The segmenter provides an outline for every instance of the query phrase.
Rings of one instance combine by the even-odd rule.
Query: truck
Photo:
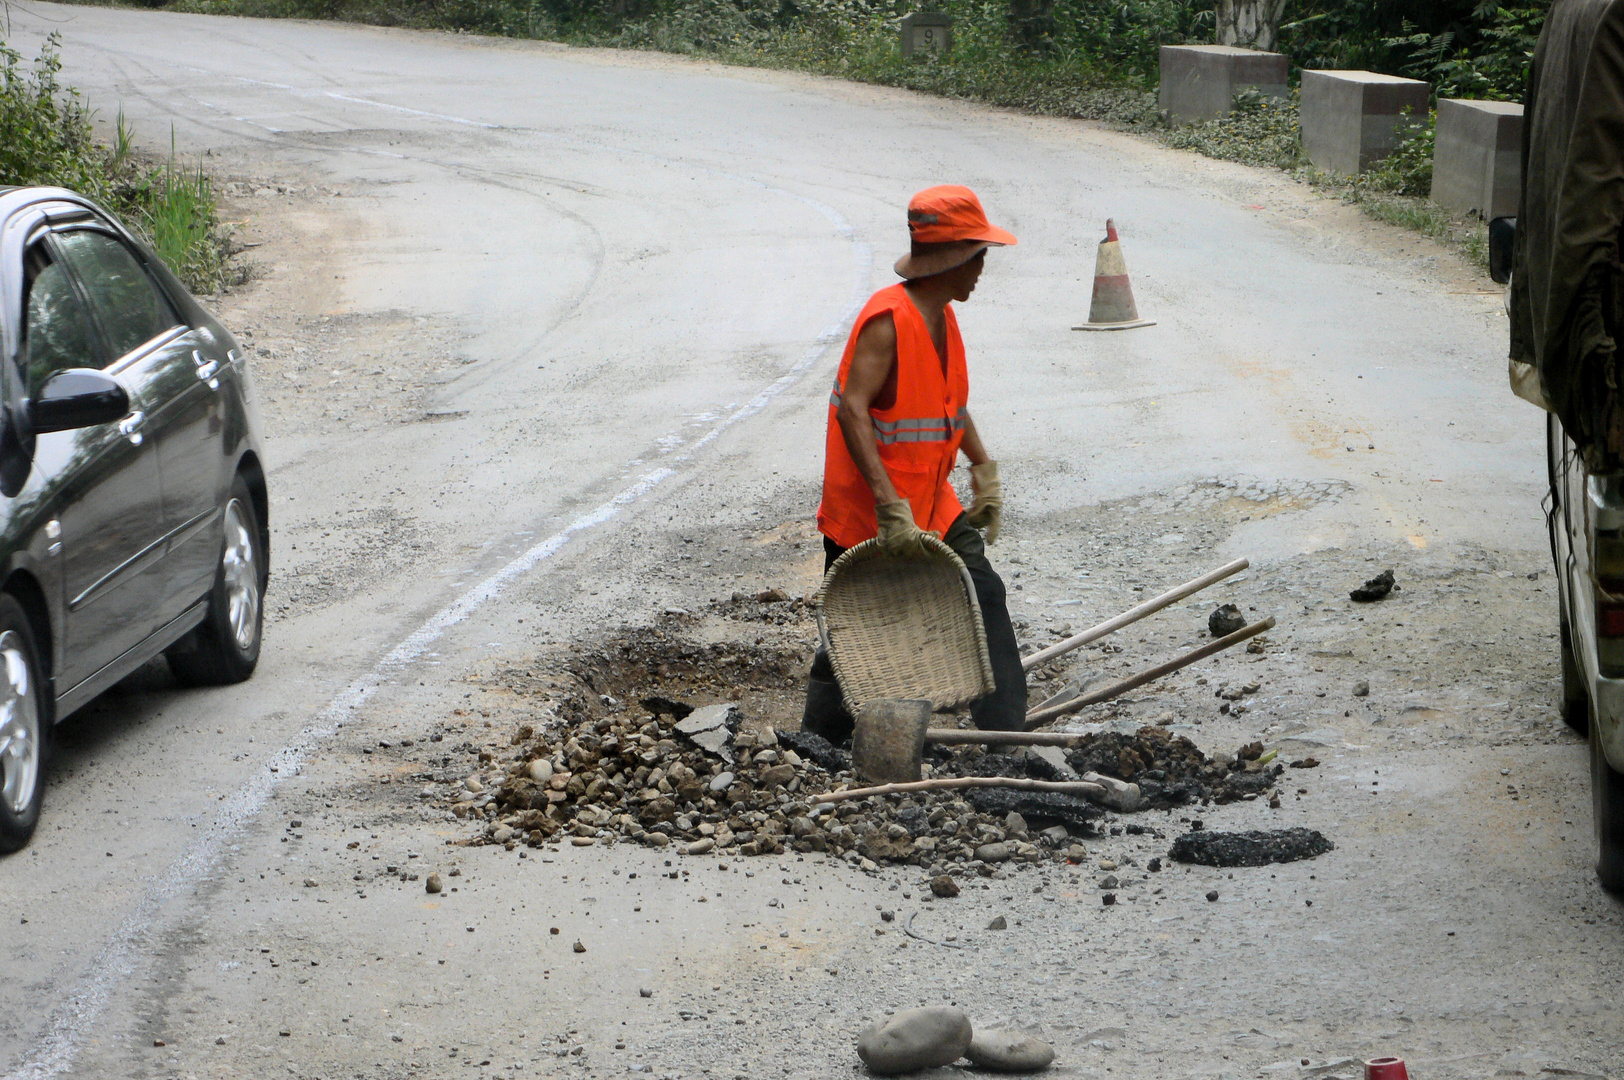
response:
[[[1545,409],[1549,492],[1544,504],[1558,589],[1558,633],[1561,658],[1560,712],[1567,725],[1587,737],[1600,883],[1606,891],[1624,897],[1624,348],[1624,268],[1619,247],[1624,220],[1624,0],[1554,0],[1533,55],[1524,109],[1518,216],[1494,220],[1489,227],[1491,275],[1506,286],[1510,335],[1509,376],[1513,393]]]

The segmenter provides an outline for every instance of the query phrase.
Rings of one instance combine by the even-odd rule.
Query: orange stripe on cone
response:
[[[1113,219],[1106,222],[1107,236],[1099,245],[1096,271],[1088,324],[1072,328],[1076,330],[1115,330],[1154,325],[1154,320],[1140,319]]]

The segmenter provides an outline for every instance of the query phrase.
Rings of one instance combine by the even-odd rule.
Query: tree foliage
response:
[[[1520,100],[1526,83],[1528,62],[1551,0],[1297,0],[1288,6],[1287,22],[1281,28],[1280,47],[1299,68],[1365,69],[1422,79],[1433,83],[1441,96]]]

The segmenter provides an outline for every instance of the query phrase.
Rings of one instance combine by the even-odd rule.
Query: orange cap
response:
[[[895,269],[902,278],[913,279],[934,275],[961,265],[989,246],[1010,246],[1018,242],[1014,235],[990,224],[978,198],[972,190],[960,185],[939,185],[917,193],[910,202],[908,212],[911,252],[897,261]]]

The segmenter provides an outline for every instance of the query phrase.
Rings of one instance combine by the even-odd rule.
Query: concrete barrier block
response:
[[[937,12],[920,12],[905,16],[900,23],[900,48],[903,56],[930,53],[946,53],[952,51],[952,16]]]
[[[1300,90],[1300,116],[1304,149],[1312,164],[1327,171],[1348,175],[1360,173],[1390,154],[1396,146],[1400,125],[1406,122],[1404,111],[1407,107],[1414,123],[1425,122],[1430,106],[1430,88],[1425,82],[1359,70],[1304,70]]]
[[[1228,46],[1203,45],[1199,46],[1163,46],[1160,50],[1159,110],[1170,123],[1179,124],[1215,118],[1229,114],[1236,94],[1248,88],[1279,97],[1288,97],[1287,79],[1288,63],[1285,55]]]
[[[1516,215],[1520,196],[1520,153],[1523,107],[1517,103],[1452,99],[1441,99],[1438,104],[1431,197],[1436,203],[1461,214],[1476,212],[1486,219]]]

